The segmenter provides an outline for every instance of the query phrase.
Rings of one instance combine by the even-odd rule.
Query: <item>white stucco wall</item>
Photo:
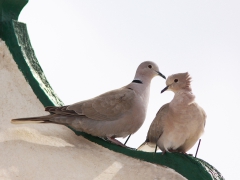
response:
[[[0,180],[7,180],[58,180],[65,179],[72,180],[97,180],[124,179],[171,180],[181,180],[186,179],[171,169],[145,162],[111,151],[74,134],[71,130],[66,127],[60,125],[42,124],[34,124],[14,125],[10,123],[12,118],[35,116],[46,114],[42,105],[28,84],[19,70],[4,42],[0,38]]]

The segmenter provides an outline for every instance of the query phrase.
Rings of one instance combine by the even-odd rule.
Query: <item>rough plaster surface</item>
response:
[[[76,136],[71,130],[66,127],[58,125],[40,124],[12,125],[10,122],[11,118],[45,115],[44,108],[28,84],[19,70],[4,42],[0,39],[0,180],[50,180],[59,180],[63,179],[74,180],[91,180],[130,179],[165,180],[181,180],[186,179],[171,169],[141,161],[109,150],[87,140],[82,137]]]

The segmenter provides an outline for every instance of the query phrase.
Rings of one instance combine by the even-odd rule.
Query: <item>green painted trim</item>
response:
[[[76,131],[72,129],[75,133],[77,135],[82,136],[87,139],[102,146],[111,150],[131,157],[134,158],[159,165],[168,167],[173,169],[180,174],[185,177],[189,180],[224,180],[224,178],[219,171],[218,171],[212,166],[203,160],[198,158],[195,158],[191,156],[178,153],[167,153],[163,155],[161,154],[163,153],[152,153],[140,151],[134,150],[136,149],[125,148],[116,145],[106,141],[100,138],[92,136],[88,134],[81,132]]]
[[[63,105],[63,103],[54,92],[46,78],[40,65],[39,64],[32,47],[30,41],[27,31],[26,24],[18,22],[14,20],[9,21],[1,22],[0,23],[1,28],[0,32],[0,36],[6,43],[12,55],[20,70],[21,71],[40,101],[45,106]]]
[[[42,104],[45,106],[57,105],[55,106],[63,105],[62,101],[58,97],[54,92],[46,78],[39,64],[32,47],[30,41],[28,34],[26,25],[17,21],[19,15],[22,9],[28,1],[26,0],[0,0],[0,38],[4,40],[9,48],[9,49],[12,54],[14,59],[17,64],[19,69],[23,74],[25,78]],[[160,153],[154,154],[125,148],[112,144],[97,137],[92,136],[82,132],[78,132],[73,130],[77,134],[75,135],[80,135],[89,140],[113,151],[138,159],[152,163],[168,167],[174,169],[174,170],[190,180],[209,180],[213,179],[218,180],[223,180],[223,177],[216,169],[206,162],[200,159],[185,155],[177,153],[168,153],[164,155]]]
[[[58,106],[63,105],[63,102],[61,101],[53,90],[46,78],[40,65],[39,64],[34,51],[31,45],[30,39],[28,35],[27,28],[25,24],[17,21],[19,15],[23,7],[27,4],[28,0],[0,0],[0,38],[5,41],[12,55],[20,70],[38,98],[44,106],[54,106],[54,105]]]
[[[28,0],[0,0],[0,21],[6,21],[13,20],[11,19],[17,20],[20,13],[23,8],[28,2]]]

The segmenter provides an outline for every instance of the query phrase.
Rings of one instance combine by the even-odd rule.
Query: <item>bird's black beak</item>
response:
[[[156,71],[158,75],[165,79],[167,78],[161,73],[157,71]]]
[[[167,90],[169,86],[167,86],[160,92],[162,93]]]

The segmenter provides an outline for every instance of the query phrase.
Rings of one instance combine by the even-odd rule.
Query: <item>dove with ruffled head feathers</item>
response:
[[[71,105],[59,107],[47,107],[44,109],[51,114],[45,116],[25,118],[13,119],[11,123],[24,123],[28,122],[43,123],[52,123],[66,125],[77,131],[85,132],[94,136],[105,138],[116,144],[123,145],[114,138],[125,137],[136,132],[142,125],[145,119],[149,99],[150,85],[152,78],[159,75],[165,79],[165,76],[160,73],[157,64],[151,61],[147,61],[140,64],[137,69],[134,79],[131,83],[121,88],[110,91],[88,100],[78,102]]]
[[[163,153],[168,152],[176,152],[185,153],[193,147],[204,131],[206,120],[206,114],[204,110],[195,102],[195,96],[192,92],[191,85],[191,78],[189,73],[180,73],[169,76],[166,81],[166,86],[161,92],[168,90],[174,92],[174,97],[170,103],[163,105],[157,113],[148,131],[146,140],[137,150],[150,151],[156,151],[155,147],[158,146]]]

